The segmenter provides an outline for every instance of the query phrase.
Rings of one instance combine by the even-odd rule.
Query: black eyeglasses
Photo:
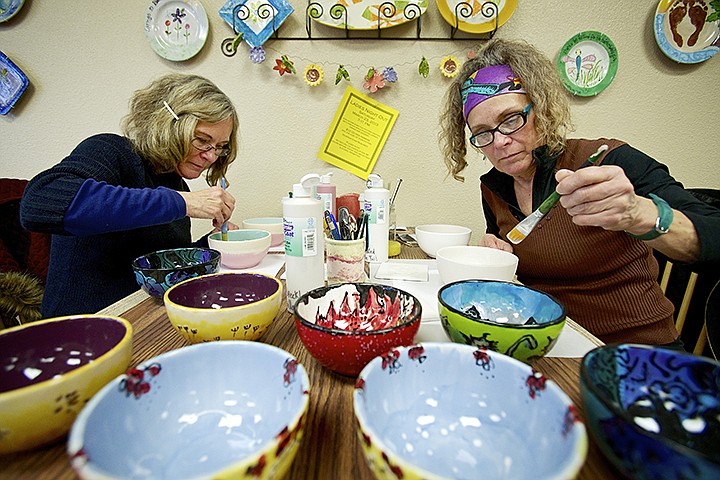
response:
[[[483,131],[475,134],[470,137],[470,143],[476,148],[481,148],[490,145],[494,140],[494,136],[495,132],[499,132],[505,135],[509,135],[517,131],[526,125],[528,116],[532,106],[531,102],[521,111],[510,115],[496,127],[490,130]]]
[[[222,157],[226,156],[230,153],[230,149],[228,146],[218,147],[210,143],[199,138],[196,137],[192,139],[191,143],[193,147],[202,152],[207,152],[213,149],[216,157]]]

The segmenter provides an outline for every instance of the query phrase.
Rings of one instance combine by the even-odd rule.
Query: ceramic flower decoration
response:
[[[339,65],[336,75],[335,81],[335,85],[339,84],[342,79],[349,81],[350,77],[349,74],[343,65]]]
[[[388,82],[393,83],[397,82],[398,78],[397,74],[394,69],[393,67],[386,67],[383,72],[384,79]]]
[[[426,79],[429,73],[429,65],[427,59],[423,56],[418,68],[418,73]]]
[[[364,85],[363,83],[364,88],[368,89],[372,93],[374,93],[385,86],[385,80],[384,75],[373,68],[371,68],[366,75]]]
[[[293,62],[289,60],[286,55],[282,55],[280,59],[276,59],[276,66],[272,69],[278,71],[280,76],[282,76],[286,73],[291,74],[295,74],[296,72]]]
[[[304,71],[304,79],[307,84],[311,86],[317,86],[322,82],[324,77],[324,73],[321,67],[315,64],[309,64]]]
[[[446,77],[451,78],[455,76],[459,73],[459,69],[460,65],[457,59],[453,56],[446,56],[442,61],[440,65],[440,69],[442,74]]]
[[[265,52],[262,46],[254,47],[250,50],[250,60],[254,63],[258,64],[264,62],[266,58]]]

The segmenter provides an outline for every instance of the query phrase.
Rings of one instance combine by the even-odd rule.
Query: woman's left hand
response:
[[[620,167],[612,165],[592,166],[574,171],[562,169],[556,173],[557,191],[562,195],[560,201],[576,225],[595,226],[614,231],[626,231],[636,234],[642,234],[654,227],[657,210],[651,200],[636,195],[632,184]]]

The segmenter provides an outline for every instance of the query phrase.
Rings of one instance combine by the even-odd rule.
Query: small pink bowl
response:
[[[221,255],[221,263],[226,267],[232,269],[244,269],[253,267],[259,264],[268,252],[271,244],[271,233],[265,230],[245,229],[227,231],[228,239],[223,241],[220,232],[213,233],[208,238],[208,242],[211,248],[220,251]]]

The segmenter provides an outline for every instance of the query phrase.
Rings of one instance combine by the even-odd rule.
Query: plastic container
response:
[[[368,218],[368,246],[366,252],[366,261],[373,263],[381,263],[388,260],[389,222],[389,201],[390,193],[388,189],[384,188],[383,180],[378,174],[370,174],[366,183],[367,187],[363,194],[364,200],[364,204],[363,208]]]
[[[331,182],[332,172],[328,172],[328,173],[320,177],[320,182],[317,187],[317,197],[323,204],[324,210],[330,211],[337,220],[338,216],[336,201],[336,186]]]
[[[316,190],[320,177],[316,174],[308,174],[303,177],[299,183],[293,185],[292,197],[286,197],[282,199],[285,252],[287,308],[290,312],[294,312],[294,304],[304,293],[325,285],[324,262],[323,203],[316,198]]]

